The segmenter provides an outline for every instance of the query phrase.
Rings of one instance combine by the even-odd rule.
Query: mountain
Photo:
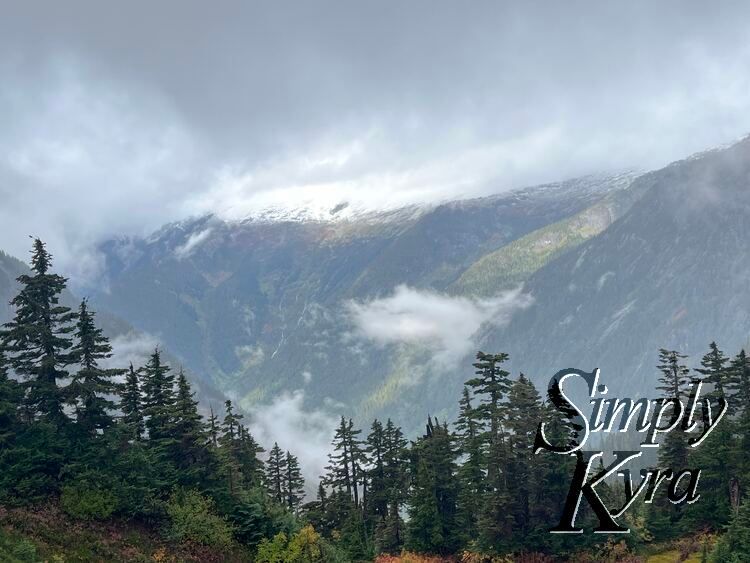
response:
[[[601,231],[633,203],[635,193],[628,189],[635,174],[592,176],[488,197],[378,213],[334,214],[328,219],[256,217],[241,221],[226,221],[210,216],[168,225],[147,238],[116,238],[101,246],[106,265],[106,290],[93,294],[94,304],[128,320],[133,325],[165,342],[191,370],[201,373],[246,408],[273,400],[285,391],[303,389],[309,405],[332,404],[341,411],[362,416],[396,416],[418,425],[429,409],[439,413],[452,408],[456,395],[435,398],[418,386],[427,371],[462,382],[468,371],[434,370],[429,357],[434,351],[412,342],[386,344],[361,338],[351,320],[351,302],[366,304],[390,296],[399,285],[456,299],[480,298],[524,279],[547,261]],[[524,263],[510,280],[481,282],[487,261],[519,258]],[[555,241],[552,251],[538,252],[548,239]]]
[[[512,367],[524,370],[542,384],[558,369],[573,367],[589,370],[599,366],[612,394],[630,395],[653,392],[658,348],[665,347],[691,354],[695,365],[714,339],[730,354],[749,344],[750,328],[750,138],[729,148],[707,152],[636,178],[631,189],[644,193],[622,217],[601,233],[545,265],[529,277],[524,289],[534,296],[534,303],[513,317],[505,327],[487,327],[480,342],[484,348],[506,350],[512,354]]]

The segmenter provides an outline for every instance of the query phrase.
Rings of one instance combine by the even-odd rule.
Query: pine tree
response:
[[[18,416],[20,403],[22,398],[22,390],[18,383],[8,376],[7,361],[1,349],[0,350],[0,450],[7,450],[12,443],[15,436],[19,429],[20,421]]]
[[[657,367],[662,374],[659,378],[660,385],[657,385],[656,389],[662,391],[662,396],[669,399],[675,398],[680,399],[685,396],[688,382],[689,369],[681,362],[687,357],[674,350],[668,350],[663,348],[659,350],[659,364]]]
[[[285,486],[284,480],[286,472],[286,458],[278,443],[275,443],[269,453],[268,459],[266,463],[266,484],[269,495],[278,505],[283,505],[285,500],[284,496]]]
[[[344,491],[351,499],[355,507],[359,507],[359,492],[363,473],[362,469],[363,453],[358,436],[362,431],[353,429],[353,421],[341,417],[340,424],[336,431],[332,444],[333,452],[329,454],[329,464],[326,468],[327,472],[327,484],[340,491]]]
[[[456,505],[457,495],[456,466],[455,462],[456,454],[452,436],[446,426],[441,426],[438,422],[428,418],[425,435],[415,443],[412,450],[414,473],[412,489],[408,504],[409,517],[405,547],[410,550],[441,555],[447,555],[455,552],[459,545],[458,531],[456,527]]]
[[[239,437],[242,415],[236,414],[231,401],[227,400],[225,403],[225,415],[222,425],[222,434],[219,440],[231,495],[235,495],[240,491],[241,485],[241,473],[239,465]]]
[[[542,417],[542,405],[540,395],[531,381],[522,374],[512,385],[509,392],[507,424],[509,433],[510,458],[507,471],[510,479],[514,484],[511,490],[511,510],[514,520],[513,530],[515,535],[525,537],[532,527],[532,504],[535,494],[532,487],[536,485],[535,481],[537,459],[533,452],[533,444],[538,425]]]
[[[716,343],[712,341],[709,346],[709,352],[702,357],[701,364],[702,367],[695,370],[703,376],[703,381],[713,387],[713,395],[717,397],[727,397],[729,388],[731,383],[731,373],[727,365],[729,360],[719,348]]]
[[[257,442],[246,427],[240,423],[239,428],[239,441],[236,454],[239,470],[244,482],[247,487],[261,487],[264,476],[264,470],[263,463],[259,456],[265,451]]]
[[[64,410],[65,392],[58,384],[59,380],[67,378],[68,374],[65,368],[76,360],[71,353],[73,324],[77,316],[69,308],[59,304],[60,295],[65,288],[67,280],[62,276],[50,273],[52,259],[41,240],[34,239],[31,264],[32,273],[20,276],[17,280],[21,285],[20,293],[10,302],[16,311],[13,320],[5,324],[0,334],[0,343],[14,372],[23,379],[25,407],[28,417],[40,417],[58,427],[65,425],[69,420]]]
[[[509,452],[503,425],[507,409],[504,399],[510,387],[509,373],[500,366],[508,359],[507,353],[487,354],[480,351],[476,355],[477,361],[473,365],[476,371],[476,377],[467,381],[466,385],[474,391],[474,396],[481,401],[475,408],[477,420],[481,422],[485,429],[482,435],[484,448],[486,452],[485,465],[486,479],[479,511],[478,522],[480,544],[483,549],[490,551],[502,551],[507,545],[511,530],[510,500],[509,496],[506,470],[508,462]]]
[[[371,430],[366,439],[364,451],[366,461],[369,486],[369,491],[367,507],[367,516],[377,522],[386,517],[389,497],[386,481],[384,456],[386,447],[385,440],[385,433],[382,423],[376,419],[371,426]]]
[[[465,385],[459,405],[459,415],[455,424],[458,450],[463,457],[463,461],[458,470],[459,493],[458,500],[458,526],[463,536],[464,544],[476,538],[478,533],[477,526],[477,507],[481,506],[485,485],[484,481],[485,477],[484,469],[486,452],[484,445],[484,423],[477,418],[477,413],[472,404],[469,390]]]
[[[219,428],[219,420],[213,409],[212,404],[210,407],[210,415],[208,421],[208,433],[209,445],[214,448],[218,448]]]
[[[174,377],[171,372],[169,366],[162,363],[160,350],[155,349],[143,371],[143,391],[144,395],[143,404],[143,411],[146,418],[145,424],[151,441],[169,437],[172,420],[172,412],[174,401]]]
[[[383,431],[382,448],[382,459],[383,473],[382,486],[385,492],[385,515],[375,524],[374,539],[376,552],[394,554],[399,553],[403,547],[405,526],[400,512],[406,502],[408,487],[408,454],[407,443],[400,428],[388,419]],[[377,499],[375,479],[371,479],[370,490],[370,499]]]
[[[658,390],[662,391],[662,397],[666,400],[675,400],[679,401],[686,396],[689,369],[681,362],[687,357],[674,350],[659,349],[659,370],[662,374],[659,378]],[[672,504],[663,493],[655,499],[648,516],[648,528],[656,538],[661,540],[673,537],[679,532],[679,523],[683,514],[683,506]],[[684,431],[678,426],[666,435],[663,442],[659,448],[659,464],[661,468],[676,470],[687,467],[688,457],[688,450],[687,437]]]
[[[125,382],[122,389],[120,403],[120,409],[122,412],[122,422],[130,428],[134,440],[140,440],[144,432],[144,424],[142,399],[138,373],[131,363],[127,372]]]
[[[87,300],[82,300],[78,313],[75,333],[76,343],[71,352],[74,359],[80,365],[80,369],[73,374],[67,389],[67,401],[75,408],[77,424],[85,434],[94,434],[109,427],[113,424],[112,412],[116,405],[110,398],[116,391],[115,378],[123,374],[125,370],[101,368],[100,362],[109,359],[112,354],[112,348],[108,340],[94,323],[95,313],[89,310]]]
[[[175,442],[174,461],[179,473],[179,483],[188,486],[194,485],[202,478],[205,467],[201,462],[205,462],[206,456],[204,425],[197,408],[198,403],[195,398],[182,368],[180,368],[177,378],[177,389],[173,412],[173,430]]]
[[[285,503],[287,508],[293,513],[298,513],[304,494],[304,482],[297,457],[291,454],[287,450],[285,459],[284,488]]]

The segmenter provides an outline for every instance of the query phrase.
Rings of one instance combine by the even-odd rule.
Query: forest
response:
[[[729,356],[712,342],[694,370],[680,351],[660,349],[653,384],[664,398],[685,399],[693,379],[703,381],[712,396],[727,399],[730,412],[698,448],[689,448],[686,432],[670,431],[657,449],[659,467],[700,467],[700,499],[691,505],[670,503],[663,491],[650,503],[636,505],[622,517],[632,532],[615,536],[591,534],[597,518],[583,506],[579,519],[587,533],[574,535],[548,533],[560,518],[576,457],[532,452],[539,421],[546,423],[550,440],[571,441],[576,430],[542,397],[529,377],[503,370],[508,354],[479,352],[458,402],[458,417],[453,422],[426,416],[424,434],[410,440],[393,420],[375,420],[366,428],[358,428],[353,420],[343,417],[335,431],[325,474],[307,488],[292,444],[275,444],[266,452],[253,437],[242,414],[230,402],[204,416],[184,371],[166,364],[158,348],[143,366],[110,367],[113,350],[85,299],[75,311],[59,303],[67,279],[53,272],[52,255],[38,238],[33,243],[30,272],[18,278],[20,290],[12,302],[13,318],[0,329],[0,551],[2,561],[79,560],[23,524],[22,515],[53,508],[67,522],[79,522],[89,530],[145,529],[155,531],[160,543],[144,560],[196,560],[277,562],[380,561],[544,562],[551,561],[644,561],[658,549],[673,549],[698,561],[733,562],[750,561],[750,502],[744,502],[750,479],[750,360],[743,349]],[[598,490],[612,507],[624,496],[622,485],[613,480]],[[99,561],[113,557],[93,550],[85,556]],[[122,557],[136,561],[142,553]]]

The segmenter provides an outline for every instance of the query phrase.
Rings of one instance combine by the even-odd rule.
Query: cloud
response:
[[[324,474],[324,469],[328,462],[328,455],[335,429],[339,421],[337,417],[325,410],[319,408],[309,409],[304,406],[304,391],[298,390],[291,393],[285,393],[274,399],[271,404],[253,408],[250,429],[254,436],[268,451],[276,441],[283,450],[288,450],[299,458],[301,469],[306,482],[306,489],[309,495],[316,490],[319,477]]]
[[[116,336],[110,340],[113,352],[111,357],[101,362],[102,367],[107,368],[121,368],[126,367],[131,363],[137,368],[145,364],[150,356],[158,345],[158,341],[150,335],[132,331],[125,334]]]
[[[699,150],[736,139],[750,130],[750,38],[746,31],[750,5],[737,2],[718,11],[704,2],[552,3],[474,2],[469,8],[448,2],[423,1],[368,4],[323,0],[323,5],[233,2],[213,4],[167,0],[150,7],[147,19],[140,3],[122,3],[115,7],[87,0],[54,3],[31,1],[5,7],[0,23],[0,229],[4,250],[26,257],[28,233],[47,238],[62,270],[75,278],[94,277],[101,262],[89,255],[97,242],[117,234],[144,235],[165,223],[209,211],[232,219],[266,206],[330,208],[345,200],[356,207],[383,207],[477,195],[594,172],[626,168],[651,169]]]
[[[464,297],[454,297],[430,291],[423,291],[400,284],[391,296],[364,302],[351,301],[346,306],[359,336],[383,345],[398,343],[414,343],[423,345],[436,352],[434,359],[436,364],[448,367],[454,366],[473,349],[476,333],[484,323],[506,324],[515,310],[529,306],[532,302],[532,297],[518,289],[502,293],[491,299],[472,299]]]
[[[213,229],[209,227],[196,233],[192,233],[184,244],[177,247],[174,252],[179,261],[190,256],[194,249],[207,240]]]

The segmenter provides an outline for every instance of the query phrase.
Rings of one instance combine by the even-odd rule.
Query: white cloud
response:
[[[110,341],[113,351],[112,356],[108,359],[102,362],[102,367],[109,368],[122,368],[126,367],[131,363],[137,368],[145,364],[150,356],[158,345],[158,341],[149,334],[132,331],[128,333],[114,337]]]
[[[472,299],[464,297],[454,297],[431,291],[419,290],[402,285],[397,287],[391,296],[361,303],[354,301],[347,303],[348,310],[359,335],[382,345],[394,343],[416,343],[426,346],[436,352],[435,359],[436,364],[452,367],[473,349],[477,331],[485,323],[506,324],[515,310],[529,306],[533,301],[531,296],[522,292],[521,288],[504,292],[490,299]]]
[[[196,233],[192,233],[184,244],[177,247],[174,252],[179,261],[190,256],[194,249],[207,240],[213,229],[209,227]]]
[[[313,493],[328,461],[330,446],[339,419],[329,412],[321,409],[306,409],[304,403],[304,391],[298,390],[291,393],[285,393],[275,399],[268,405],[257,407],[252,410],[251,433],[268,451],[276,441],[283,450],[288,450],[298,457],[308,493]]]

